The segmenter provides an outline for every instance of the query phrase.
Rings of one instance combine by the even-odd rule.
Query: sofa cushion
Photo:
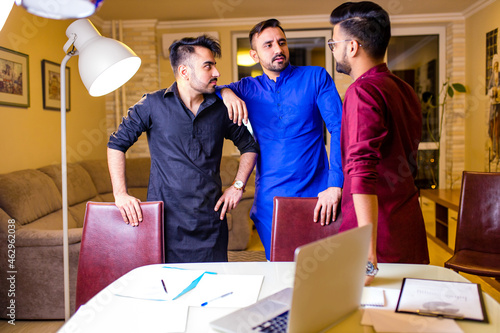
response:
[[[63,230],[62,219],[62,208],[56,211],[38,219],[37,220],[23,226],[23,229],[50,230]],[[69,211],[68,213],[68,228],[74,228],[78,227],[78,224]]]
[[[228,231],[231,231],[233,228],[233,221],[231,212],[230,212],[226,214],[226,218],[228,227]]]
[[[76,222],[76,226],[80,228],[81,227],[83,227],[85,215],[87,201],[102,202],[103,202],[102,198],[100,196],[96,196],[85,201],[74,205],[70,207],[69,208],[69,212],[72,216]]]
[[[68,198],[69,207],[79,203],[88,201],[95,197],[98,194],[95,186],[89,174],[80,164],[71,163],[67,165]],[[38,169],[51,177],[60,192],[62,192],[61,165],[51,165]]]
[[[31,247],[54,246],[63,246],[63,230],[41,230],[22,228],[16,232],[16,247]],[[81,242],[83,228],[69,228],[68,231],[68,244],[75,244]]]
[[[114,202],[114,197],[112,193],[100,193],[102,194],[98,194],[100,195],[98,196],[102,198],[102,202]]]
[[[141,188],[137,187],[135,188],[128,188],[128,194],[134,197],[137,198],[143,202],[147,201],[147,188]],[[114,197],[111,201],[113,202],[114,201]]]
[[[89,173],[95,186],[97,191],[99,194],[110,193],[113,191],[108,168],[107,160],[90,160],[88,161],[83,161],[78,163]]]
[[[9,221],[11,221],[11,217],[1,208],[0,209],[0,235],[7,234],[9,233]],[[18,224],[15,226],[16,230],[19,226],[19,224]],[[3,238],[1,238],[0,241],[4,242],[3,241]]]
[[[226,187],[231,185],[233,181],[239,167],[239,159],[238,157],[228,156],[223,156],[221,161],[220,172],[221,179],[223,188],[225,185]]]
[[[136,158],[132,159],[126,159],[126,180],[128,188],[141,187],[148,187],[150,170],[150,158]]]
[[[0,207],[19,224],[24,225],[60,209],[62,205],[61,195],[51,178],[44,173],[37,170],[22,170],[0,175]]]

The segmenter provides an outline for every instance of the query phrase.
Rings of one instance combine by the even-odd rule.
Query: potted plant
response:
[[[423,109],[429,110],[425,114],[425,120],[430,139],[436,144],[437,150],[437,161],[439,161],[440,153],[440,146],[443,127],[445,118],[446,106],[448,102],[448,98],[453,98],[456,93],[465,93],[466,89],[464,85],[460,83],[452,83],[449,78],[443,84],[439,93],[439,102],[437,105],[433,94],[425,91],[422,95]],[[439,123],[437,128],[432,129],[432,119],[435,114],[434,110],[438,113],[439,117],[438,119]],[[432,188],[437,188],[437,181],[436,176],[432,171],[433,183]]]

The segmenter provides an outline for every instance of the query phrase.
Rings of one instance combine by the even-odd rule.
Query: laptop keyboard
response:
[[[287,329],[288,317],[289,310],[280,315],[273,318],[253,328],[254,332],[279,333],[286,333]]]

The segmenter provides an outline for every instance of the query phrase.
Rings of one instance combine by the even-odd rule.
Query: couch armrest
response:
[[[16,230],[15,237],[16,242],[15,243],[16,247],[28,247],[51,246],[63,246],[63,230],[47,230],[25,229],[21,228]],[[81,242],[83,228],[72,228],[68,230],[68,243],[73,244]]]

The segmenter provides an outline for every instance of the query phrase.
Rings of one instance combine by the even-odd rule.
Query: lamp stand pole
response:
[[[67,145],[66,140],[66,77],[65,68],[68,61],[73,54],[69,53],[62,59],[60,70],[60,81],[61,121],[61,166],[62,188],[62,205],[63,227],[63,253],[64,285],[64,298],[65,318],[66,322],[70,317],[70,299],[69,266],[69,252],[68,229],[68,207],[67,184],[67,153],[66,149]]]

